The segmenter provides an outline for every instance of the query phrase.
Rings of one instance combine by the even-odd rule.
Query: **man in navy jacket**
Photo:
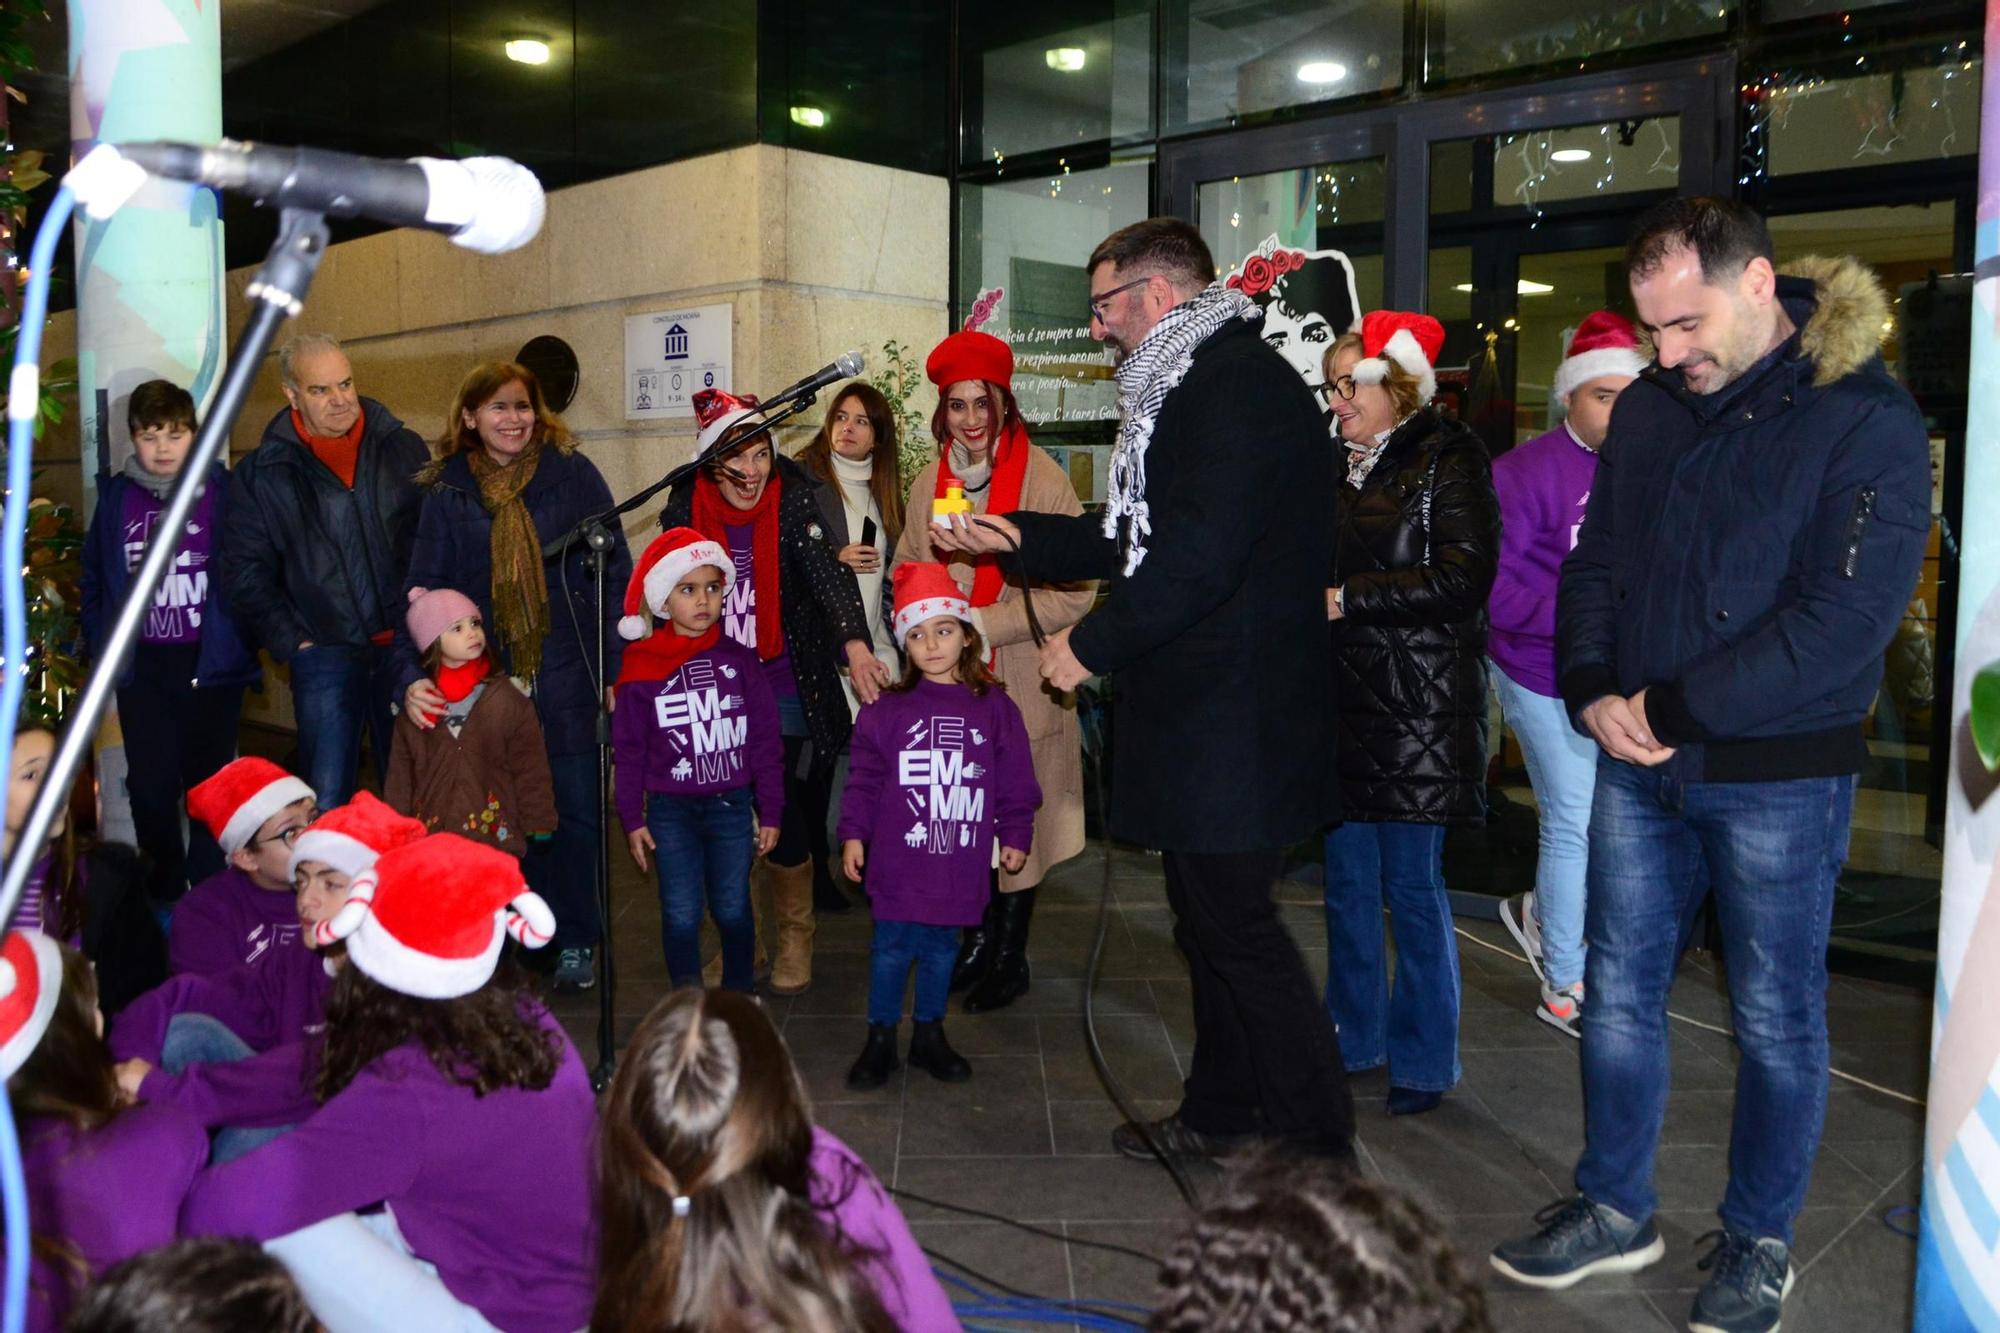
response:
[[[1601,746],[1590,839],[1582,1059],[1587,1132],[1573,1200],[1545,1213],[1543,1230],[1495,1249],[1494,1267],[1528,1285],[1563,1288],[1594,1272],[1637,1270],[1661,1257],[1652,1166],[1667,1101],[1667,1006],[1680,910],[1707,863],[1722,933],[1740,1060],[1722,1229],[1689,1323],[1694,1330],[1774,1330],[1793,1276],[1788,1253],[1820,1135],[1827,1091],[1826,954],[1833,896],[1865,750],[1861,728],[1882,678],[1882,659],[1912,594],[1930,524],[1929,450],[1922,416],[1877,354],[1889,304],[1872,275],[1851,259],[1808,259],[1779,276],[1763,220],[1737,203],[1701,198],[1670,200],[1642,216],[1626,254],[1638,318],[1656,340],[1657,360],[1619,399],[1577,546],[1562,570],[1558,594],[1559,684],[1574,721]]]

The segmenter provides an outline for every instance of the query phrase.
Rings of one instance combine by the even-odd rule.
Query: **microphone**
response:
[[[797,399],[807,398],[836,381],[858,375],[866,369],[866,359],[860,350],[849,350],[807,377],[763,400],[760,407],[767,408]]]
[[[258,204],[279,208],[303,208],[337,218],[365,217],[394,225],[418,227],[445,233],[453,243],[482,253],[499,254],[522,247],[539,232],[547,209],[542,186],[531,171],[504,157],[480,157],[457,160],[418,158],[402,161],[364,157],[322,149],[242,143],[225,139],[212,146],[164,142],[118,144],[116,152],[151,175],[249,195]]]

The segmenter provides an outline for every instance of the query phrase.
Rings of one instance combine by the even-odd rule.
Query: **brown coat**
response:
[[[1031,743],[1034,772],[1044,797],[1035,820],[1034,843],[1022,872],[1001,875],[1002,887],[1009,890],[1038,885],[1049,869],[1084,850],[1085,828],[1080,736],[1073,694],[1057,694],[1039,677],[1037,649],[1031,636],[1019,580],[1009,577],[997,602],[979,610],[991,646],[998,650],[996,673],[1023,714]],[[1030,453],[1018,508],[1071,517],[1083,511],[1068,476],[1045,452],[1035,447]],[[917,474],[908,498],[905,527],[892,562],[937,560],[928,540],[937,469],[934,461]],[[1037,581],[1033,585],[1034,608],[1045,635],[1078,623],[1093,605],[1095,583],[1054,584]],[[963,588],[970,588],[974,569],[962,556],[947,566]]]
[[[406,709],[397,720],[383,798],[392,808],[423,821],[430,830],[466,835],[520,857],[526,852],[528,835],[553,833],[557,817],[548,756],[534,706],[509,677],[490,676],[457,738],[443,722],[426,730],[417,726]]]

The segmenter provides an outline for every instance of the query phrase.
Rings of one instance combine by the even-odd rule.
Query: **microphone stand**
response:
[[[281,212],[280,232],[246,293],[251,309],[213,402],[140,565],[132,574],[131,586],[63,735],[0,882],[0,926],[10,920],[58,812],[67,806],[77,770],[111,698],[119,672],[179,546],[179,538],[284,319],[296,316],[330,240],[322,211],[288,208]]]
[[[610,717],[604,706],[604,694],[611,684],[606,675],[605,588],[610,554],[622,529],[621,516],[643,505],[662,490],[679,483],[749,439],[798,414],[817,402],[816,390],[790,399],[781,409],[733,424],[714,444],[695,459],[671,469],[662,478],[604,512],[583,518],[566,533],[544,544],[542,558],[560,565],[572,548],[583,546],[585,569],[591,575],[595,626],[593,676],[596,687],[597,806],[601,833],[593,858],[594,892],[600,920],[598,1060],[591,1074],[593,1088],[602,1093],[615,1075],[618,1051],[614,1020],[616,974],[611,937],[612,919],[610,885],[611,854],[609,815],[612,770]]]

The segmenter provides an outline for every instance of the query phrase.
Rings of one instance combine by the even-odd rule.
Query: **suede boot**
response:
[[[847,1084],[851,1089],[870,1090],[881,1088],[892,1073],[900,1067],[897,1051],[898,1026],[870,1023],[863,1051],[848,1072]]]
[[[908,1057],[911,1067],[925,1070],[940,1081],[955,1083],[968,1081],[973,1073],[970,1064],[950,1047],[945,1037],[942,1021],[920,1022],[915,1023]]]
[[[812,945],[815,929],[813,909],[812,867],[809,860],[791,868],[766,864],[766,875],[769,880],[777,943],[768,989],[775,995],[790,996],[804,993],[811,985]]]
[[[1002,1009],[1029,991],[1030,972],[1026,949],[1027,938],[1038,888],[1027,888],[1008,893],[996,893],[992,910],[991,963],[985,977],[967,991],[963,1003],[965,1013],[979,1013]]]

